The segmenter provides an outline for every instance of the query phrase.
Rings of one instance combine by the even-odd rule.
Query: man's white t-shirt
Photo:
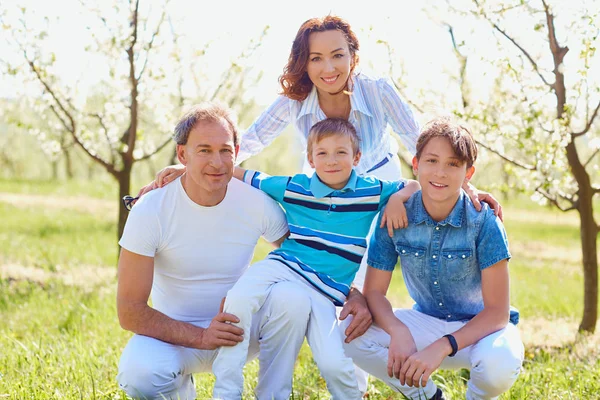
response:
[[[218,313],[221,300],[246,269],[251,261],[259,237],[263,236],[267,241],[272,242],[282,237],[288,229],[284,213],[278,204],[260,191],[235,179],[230,180],[225,198],[217,206],[205,207],[192,201],[184,191],[180,177],[172,183],[160,189],[154,190],[142,197],[132,209],[119,244],[126,250],[143,256],[154,257],[154,277],[151,295],[153,308],[176,320],[199,324],[211,319]]]

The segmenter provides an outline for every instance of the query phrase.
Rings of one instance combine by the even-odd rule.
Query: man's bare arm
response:
[[[119,261],[118,272],[117,307],[119,321],[122,328],[139,334],[155,338],[162,341],[187,347],[211,350],[221,346],[232,346],[243,340],[243,330],[226,322],[240,322],[235,316],[220,312],[211,322],[210,326],[206,329],[195,326],[191,324],[175,320],[147,305],[153,281],[154,265],[154,258],[141,255],[122,249]]]

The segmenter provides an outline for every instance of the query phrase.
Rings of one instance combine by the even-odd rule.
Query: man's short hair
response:
[[[352,124],[346,120],[341,118],[328,118],[313,125],[310,130],[307,140],[307,154],[311,156],[314,144],[327,137],[335,135],[347,136],[351,141],[354,155],[355,155],[359,152],[359,139],[356,130]]]
[[[239,135],[235,120],[233,113],[229,108],[222,104],[217,102],[205,102],[193,106],[180,118],[174,130],[173,140],[179,145],[185,145],[188,140],[189,134],[196,124],[200,122],[220,122],[225,121],[229,129],[233,136],[235,147],[239,142]]]
[[[474,139],[471,133],[467,127],[454,121],[449,117],[437,117],[426,124],[422,129],[420,135],[417,140],[416,147],[416,156],[419,160],[423,150],[428,142],[433,138],[440,137],[448,139],[454,152],[459,160],[467,164],[467,168],[473,166],[477,158],[478,150]]]

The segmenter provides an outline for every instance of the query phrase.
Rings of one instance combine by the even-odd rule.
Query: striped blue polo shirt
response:
[[[279,249],[272,251],[267,258],[278,260],[303,277],[317,289],[339,306],[343,305],[367,247],[366,237],[375,216],[387,203],[390,196],[404,187],[404,181],[383,181],[371,176],[361,178],[353,170],[346,186],[340,190],[333,189],[321,182],[316,173],[312,177],[302,174],[291,176],[272,176],[256,171],[246,171],[243,181],[261,190],[280,203],[286,213],[290,234]]]

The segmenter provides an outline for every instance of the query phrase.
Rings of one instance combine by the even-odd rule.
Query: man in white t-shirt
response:
[[[309,318],[310,300],[303,289],[293,282],[281,283],[274,286],[265,304],[254,317],[250,333],[230,324],[238,321],[237,317],[222,312],[222,300],[250,263],[257,240],[261,237],[277,245],[286,237],[288,230],[285,217],[280,207],[263,193],[237,180],[231,180],[238,144],[237,130],[226,109],[214,104],[194,106],[180,121],[175,130],[178,158],[187,168],[187,172],[173,184],[151,192],[141,198],[132,210],[119,243],[122,248],[119,264],[117,307],[120,324],[125,329],[135,333],[123,351],[117,379],[121,388],[134,398],[194,399],[196,395],[192,375],[197,372],[210,372],[217,347],[236,345],[245,336],[250,338],[249,359],[258,355],[260,363],[259,382],[255,390],[258,399],[287,399],[291,391],[294,362],[302,344]],[[147,304],[151,293],[152,307]]]

